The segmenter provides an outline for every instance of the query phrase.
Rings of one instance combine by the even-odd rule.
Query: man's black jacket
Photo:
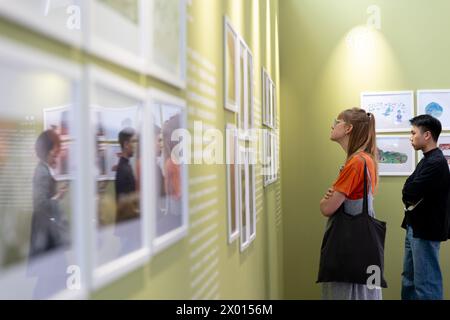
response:
[[[441,150],[438,147],[424,154],[424,158],[420,161],[412,175],[406,181],[402,191],[402,199],[405,207],[418,202],[423,199],[412,211],[406,211],[402,226],[404,229],[408,225],[412,227],[414,237],[433,241],[446,241],[449,236],[449,217],[447,211],[447,204],[449,195],[450,179],[450,174],[448,164]]]

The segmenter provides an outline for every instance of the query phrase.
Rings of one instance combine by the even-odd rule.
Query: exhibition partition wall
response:
[[[282,298],[282,229],[278,134],[280,110],[278,100],[278,0],[150,0],[0,1],[0,77],[3,100],[0,110],[0,298],[49,299],[123,298],[130,299],[256,299]]]

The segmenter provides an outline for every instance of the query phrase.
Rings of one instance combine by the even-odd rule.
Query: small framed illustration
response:
[[[239,101],[238,124],[240,134],[240,138],[245,139],[249,134],[248,130],[252,128],[254,123],[253,116],[254,100],[253,93],[254,95],[253,82],[253,57],[251,52],[244,40],[240,38],[240,54],[239,73],[240,77],[239,86]]]
[[[250,215],[249,182],[249,174],[248,155],[245,146],[247,141],[243,140],[239,140],[239,148],[238,152],[239,162],[239,179],[239,195],[240,227],[240,251],[242,252],[247,249],[250,244]]]
[[[256,216],[257,212],[256,207],[256,170],[257,158],[256,152],[257,148],[256,141],[257,136],[252,135],[249,139],[246,146],[247,150],[248,158],[248,171],[249,201],[249,238],[251,242],[255,240],[256,236],[256,223],[257,221]]]
[[[227,124],[226,129],[226,161],[227,171],[227,209],[228,231],[228,243],[230,244],[239,237],[239,200],[238,176],[239,170],[238,172],[239,165],[237,157],[238,153],[238,133],[235,125]]]
[[[409,140],[409,136],[405,135],[378,135],[377,138],[379,172],[379,176],[409,176],[414,170],[416,163],[416,153]]]
[[[230,20],[225,15],[224,20],[224,73],[225,77],[224,86],[224,95],[225,99],[224,104],[225,109],[234,112],[239,112],[239,98],[238,94],[240,85],[239,67],[240,59],[240,45],[239,36],[231,24]]]
[[[148,145],[155,146],[149,153],[150,160],[146,162],[152,166],[148,173],[152,179],[151,194],[146,198],[152,200],[148,204],[154,213],[151,223],[152,233],[152,251],[156,254],[178,241],[187,235],[189,219],[188,208],[188,164],[190,160],[190,143],[187,128],[187,121],[186,102],[179,98],[153,88],[149,93],[149,105],[145,117],[151,120],[146,136],[150,141]]]
[[[426,114],[430,115],[436,118],[441,122],[443,130],[450,130],[450,89],[446,89],[442,90],[421,90],[417,91],[417,111],[419,115]]]
[[[439,147],[442,151],[449,165],[449,170],[450,168],[450,134],[441,134],[439,137],[438,141],[438,145]],[[423,153],[422,151],[418,151],[418,161],[422,160],[423,158]]]
[[[275,111],[276,105],[276,88],[274,83],[267,72],[263,67],[262,69],[262,83],[263,87],[262,94],[262,107],[263,125],[269,128],[274,129],[276,125],[276,109]]]
[[[391,92],[365,92],[361,93],[361,108],[365,109],[368,112],[374,114],[376,122],[376,132],[409,132],[410,126],[409,120],[414,117],[414,96],[413,91],[393,91]]]
[[[82,24],[82,14],[86,11],[84,7],[84,0],[16,0],[12,1],[8,0],[0,0],[0,15],[23,25],[29,28],[40,32],[71,45],[81,47],[82,43],[82,31],[84,26]]]
[[[0,70],[2,105],[0,111],[0,214],[0,299],[82,299],[87,297],[87,283],[84,276],[87,268],[83,248],[81,234],[84,221],[75,212],[81,212],[79,200],[82,190],[79,168],[68,165],[72,159],[75,164],[81,159],[79,144],[81,132],[68,115],[78,115],[81,109],[81,67],[62,59],[2,38],[0,42]],[[58,87],[58,94],[49,89],[49,83]],[[73,178],[66,181],[58,180],[58,176],[69,176]],[[72,145],[73,151],[62,155]],[[68,281],[71,275],[75,275],[75,281]]]
[[[109,60],[114,63],[124,66],[139,72],[144,72],[146,65],[146,34],[148,34],[147,26],[149,11],[148,2],[144,0],[130,0],[126,1],[116,0],[86,0],[89,23],[88,38],[87,46],[89,51],[94,54]]]
[[[186,55],[187,51],[186,36],[187,21],[186,16],[186,0],[148,0],[149,23],[148,48],[147,47],[149,63],[148,68],[148,73],[170,84],[183,89],[186,87]]]
[[[238,115],[238,128],[240,129],[239,133],[244,133],[248,126],[248,93],[249,95],[248,88],[248,73],[246,72],[247,58],[248,58],[247,53],[247,48],[244,41],[241,39],[238,41],[240,42],[239,51],[240,51],[239,58],[239,88],[238,95],[239,99],[238,108],[239,108]]]
[[[143,200],[142,165],[143,160],[142,133],[142,111],[146,101],[146,90],[135,84],[94,66],[88,66],[88,83],[90,90],[89,103],[91,107],[91,136],[96,142],[91,145],[99,148],[93,153],[107,158],[103,162],[105,167],[101,167],[102,161],[97,160],[97,172],[102,174],[93,179],[97,186],[95,213],[91,221],[98,222],[91,227],[94,231],[93,241],[90,245],[93,249],[93,288],[99,288],[140,266],[148,261],[151,248],[147,240],[149,232],[149,211],[144,209]]]

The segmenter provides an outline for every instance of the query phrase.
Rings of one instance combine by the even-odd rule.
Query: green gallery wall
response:
[[[277,299],[283,298],[283,258],[281,207],[281,178],[264,189],[262,175],[257,175],[256,182],[257,229],[256,238],[244,252],[240,252],[239,239],[229,245],[227,238],[227,212],[226,165],[189,165],[189,181],[207,177],[212,178],[189,186],[190,227],[188,236],[151,258],[147,264],[131,273],[91,294],[92,299]],[[234,115],[223,108],[224,94],[224,64],[223,35],[225,15],[253,52],[255,103],[254,110],[256,127],[261,127],[261,71],[263,66],[275,82],[279,83],[278,45],[277,24],[278,0],[193,0],[187,2],[187,90],[180,90],[152,77],[140,74],[91,55],[82,49],[69,47],[59,42],[7,20],[0,18],[0,35],[77,63],[81,66],[88,63],[94,63],[108,70],[143,86],[156,88],[185,99],[188,104],[188,125],[192,132],[194,121],[202,121],[206,125],[224,130],[226,123],[237,123]],[[208,102],[208,106],[199,102],[198,97]]]
[[[284,277],[285,299],[320,299],[320,286],[316,284],[320,247],[326,220],[321,216],[318,205],[321,198],[336,177],[340,167],[346,159],[339,145],[329,140],[332,121],[341,110],[359,105],[361,91],[387,91],[449,88],[450,84],[450,42],[445,39],[450,23],[447,14],[450,10],[450,2],[446,0],[281,0],[279,4],[281,100],[281,149],[283,156],[281,166],[284,173],[282,182],[284,234]],[[385,274],[389,287],[383,291],[383,299],[400,299],[402,263],[405,232],[400,227],[403,216],[401,192],[405,177],[381,177],[378,192],[375,198],[375,210],[378,218],[387,222],[387,235],[385,249]],[[444,279],[445,299],[450,299],[450,245],[444,242],[441,247],[441,265]],[[364,45],[364,29],[371,17],[366,11],[372,4],[380,7],[381,29],[368,32],[373,42]]]

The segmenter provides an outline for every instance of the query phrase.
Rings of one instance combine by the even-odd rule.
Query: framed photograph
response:
[[[376,125],[376,132],[410,132],[410,125],[409,120],[414,117],[414,98],[413,91],[394,91],[392,92],[365,92],[361,93],[361,108],[375,115]]]
[[[150,15],[148,19],[150,25],[148,34],[148,50],[149,60],[148,73],[170,84],[183,89],[186,87],[186,30],[187,26],[186,11],[186,0],[148,0],[149,7],[148,11]]]
[[[189,219],[188,206],[188,164],[190,160],[190,138],[187,134],[187,122],[186,101],[158,90],[152,89],[149,93],[150,100],[145,117],[151,120],[146,137],[150,141],[146,144],[154,147],[149,154],[150,160],[145,162],[151,165],[148,174],[152,179],[152,191],[146,198],[150,200],[149,205],[154,213],[151,223],[152,231],[152,248],[154,253],[158,253],[187,235]]]
[[[81,47],[82,43],[82,15],[85,10],[83,6],[85,0],[13,0],[0,0],[0,15],[6,18],[21,24],[26,27],[44,34],[71,45]]]
[[[228,243],[230,244],[239,237],[239,196],[238,180],[239,166],[237,157],[238,155],[238,134],[236,126],[231,124],[227,124],[226,129],[226,148],[227,182],[227,203],[228,237]]]
[[[97,168],[97,172],[102,172],[106,179],[101,181],[96,176],[94,181],[97,185],[97,191],[95,207],[95,215],[90,219],[97,222],[93,227],[94,233],[92,246],[93,250],[93,273],[92,282],[95,289],[103,286],[140,266],[148,261],[151,247],[147,241],[149,230],[148,222],[149,214],[143,204],[142,162],[143,158],[141,114],[146,101],[146,90],[135,84],[94,66],[89,66],[87,71],[90,91],[89,103],[91,107],[91,136],[95,146],[102,146],[92,153],[99,155],[105,150],[105,161],[106,169],[102,167]],[[106,120],[106,114],[111,117]],[[102,162],[97,160],[97,165]]]
[[[60,164],[61,152],[69,142],[62,142],[61,118],[55,122],[58,128],[46,127],[45,112],[61,115],[61,105],[67,111],[77,115],[81,109],[81,68],[67,61],[17,43],[1,38],[0,43],[0,72],[2,103],[0,110],[0,179],[0,299],[46,299],[57,298],[68,299],[72,298],[81,299],[87,297],[87,285],[84,275],[86,265],[80,232],[84,221],[74,213],[80,211],[78,199],[82,191],[81,174],[74,167],[66,166],[66,174],[74,178],[69,181],[58,181],[55,177],[55,172]],[[79,162],[81,156],[77,142],[81,131],[69,120],[64,126],[70,134],[75,151],[66,156]],[[58,86],[58,94],[49,89],[49,83]],[[60,110],[54,112],[48,110]]]
[[[144,72],[146,67],[146,44],[148,32],[147,27],[148,16],[150,12],[148,6],[149,2],[144,0],[86,0],[89,20],[88,41],[88,50],[92,53],[101,57],[107,59],[116,64],[124,66],[139,72]]]
[[[417,101],[418,113],[419,115],[426,114],[430,115],[436,118],[441,122],[443,130],[450,130],[450,89],[446,89],[444,90],[421,90],[417,91]]]
[[[408,176],[413,172],[416,165],[416,153],[409,140],[409,136],[405,135],[378,135],[377,139],[379,171],[379,176]]]
[[[224,16],[224,73],[225,77],[224,86],[224,95],[225,99],[224,104],[225,109],[234,112],[239,112],[239,98],[238,94],[240,85],[239,83],[240,79],[239,73],[240,53],[240,49],[239,36],[231,24],[228,18]]]

